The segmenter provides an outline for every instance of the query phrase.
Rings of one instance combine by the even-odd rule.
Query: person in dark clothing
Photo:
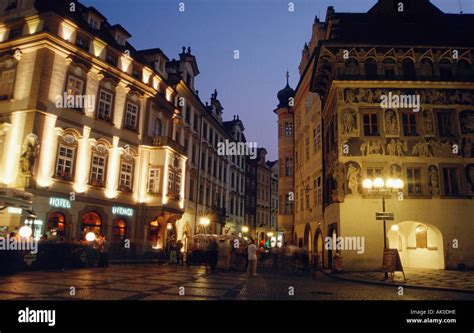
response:
[[[208,259],[209,267],[210,265],[211,274],[215,274],[218,258],[218,244],[216,240],[212,240],[209,244],[207,249]]]

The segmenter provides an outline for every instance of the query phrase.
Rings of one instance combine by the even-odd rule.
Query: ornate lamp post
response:
[[[385,213],[385,194],[399,191],[403,188],[404,184],[401,179],[395,179],[389,178],[385,180],[381,178],[376,178],[373,180],[368,178],[363,180],[362,185],[367,191],[369,193],[378,194],[382,194],[382,212]],[[387,249],[386,234],[386,220],[383,220],[383,228],[384,246],[384,250]],[[385,278],[388,278],[388,272],[385,272]]]
[[[205,217],[201,217],[200,220],[199,224],[203,227],[205,233],[207,233],[207,227],[209,226],[210,222],[209,218]]]

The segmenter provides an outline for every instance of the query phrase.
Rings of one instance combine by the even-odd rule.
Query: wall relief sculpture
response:
[[[429,185],[430,193],[434,196],[436,196],[440,194],[439,185],[439,177],[438,170],[436,166],[431,165],[428,169],[429,181]]]
[[[361,169],[359,165],[355,162],[347,162],[346,165],[346,177],[348,193],[353,194],[360,194],[361,171]]]
[[[352,109],[346,109],[342,111],[341,120],[341,131],[342,135],[357,135],[357,120],[356,111]]]
[[[362,156],[381,155],[385,155],[385,140],[383,139],[371,139],[367,140],[363,140],[365,141],[361,144],[360,149]]]
[[[385,111],[384,119],[385,127],[385,134],[388,135],[399,135],[398,115],[396,111],[391,109],[389,109]]]
[[[420,95],[420,100],[422,104],[454,105],[472,105],[474,100],[474,90],[448,89],[441,89],[437,90],[429,89],[406,89],[402,90],[393,88],[394,89],[386,88],[381,89],[369,88],[365,89],[357,88],[346,88],[344,91],[344,101],[346,104],[351,103],[365,103],[376,104],[380,103],[380,98],[382,95],[386,95],[390,92],[394,95]],[[366,91],[371,89],[371,92]]]
[[[471,138],[466,138],[466,137],[462,139],[461,150],[462,148],[462,156],[468,158],[472,157],[473,149],[473,144]]]
[[[387,145],[387,155],[392,156],[405,156],[405,152],[408,152],[407,141],[398,139],[391,139]]]
[[[464,134],[474,134],[474,110],[466,110],[459,113],[459,118],[461,129],[461,133]]]
[[[416,143],[412,148],[412,155],[414,156],[425,157],[429,157],[433,156],[432,150],[431,149],[426,140],[427,139],[422,139],[422,140]]]

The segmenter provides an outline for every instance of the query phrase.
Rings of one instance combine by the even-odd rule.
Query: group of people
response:
[[[235,254],[235,248],[228,241],[222,240],[218,243],[217,240],[213,239],[209,243],[207,247],[206,254],[206,270],[209,266],[210,274],[215,274],[219,260],[222,264],[222,268],[229,269],[232,256]],[[258,249],[253,239],[250,243],[246,248],[247,266],[247,274],[253,276],[257,275],[257,260]]]

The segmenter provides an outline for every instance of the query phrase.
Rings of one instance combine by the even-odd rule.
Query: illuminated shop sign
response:
[[[49,200],[49,205],[53,207],[66,208],[71,208],[71,201],[63,198],[51,197]]]
[[[22,213],[22,208],[14,207],[8,207],[7,210],[8,213],[14,215],[21,215]]]
[[[118,215],[133,216],[134,211],[133,208],[130,208],[118,206],[113,206],[112,208],[112,212],[114,215]]]

